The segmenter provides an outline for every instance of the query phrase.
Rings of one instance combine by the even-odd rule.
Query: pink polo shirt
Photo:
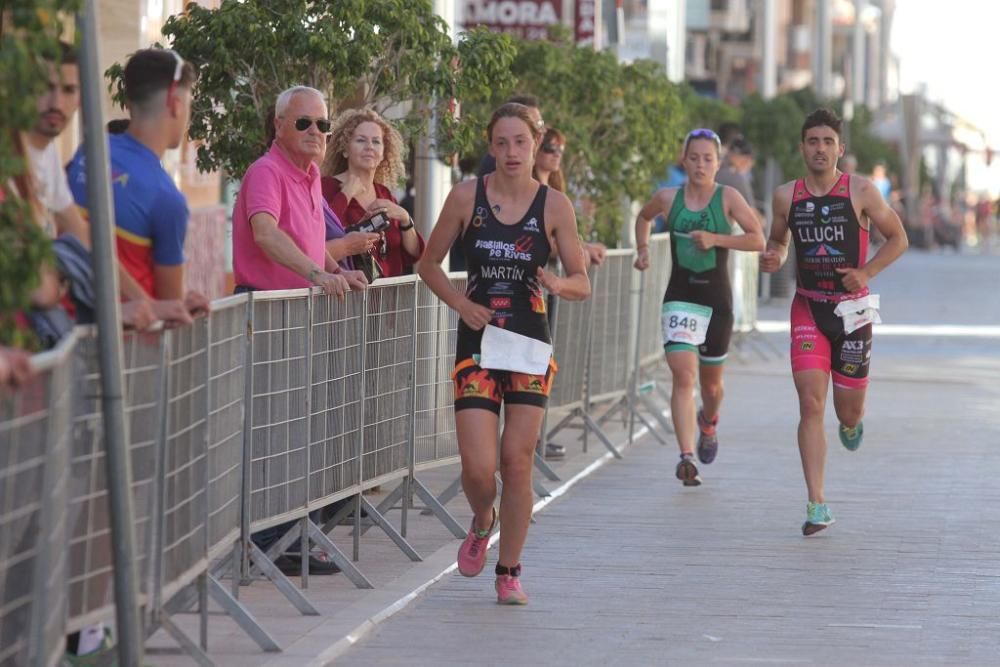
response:
[[[269,151],[250,166],[244,175],[233,212],[233,255],[235,284],[263,290],[288,289],[310,286],[309,280],[270,259],[255,242],[250,220],[253,215],[264,212],[271,215],[277,220],[279,228],[322,270],[325,263],[325,226],[322,206],[323,202],[319,171],[315,163],[310,163],[308,174],[290,161],[275,142]]]

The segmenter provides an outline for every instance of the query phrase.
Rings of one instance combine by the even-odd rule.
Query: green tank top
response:
[[[670,233],[675,259],[680,266],[695,273],[701,273],[716,268],[718,260],[717,247],[705,251],[698,249],[689,235],[693,231],[704,231],[728,235],[732,233],[731,226],[724,215],[722,186],[717,186],[707,206],[699,211],[691,211],[685,206],[684,187],[680,187],[674,198],[667,220],[667,228]]]

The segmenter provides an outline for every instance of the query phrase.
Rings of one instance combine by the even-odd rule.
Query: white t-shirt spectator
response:
[[[60,212],[74,205],[74,200],[68,186],[67,177],[54,142],[50,142],[41,152],[28,143],[28,151],[34,170],[39,198],[43,205],[51,212]]]

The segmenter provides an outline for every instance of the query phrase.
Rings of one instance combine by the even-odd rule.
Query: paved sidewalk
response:
[[[672,477],[676,451],[646,440],[629,450],[624,461],[611,462],[540,514],[529,535],[522,579],[532,601],[527,608],[497,607],[488,570],[476,580],[450,575],[335,661],[339,665],[747,665],[1000,665],[1000,563],[994,507],[999,500],[1000,376],[970,377],[933,368],[917,376],[902,364],[877,364],[869,401],[865,441],[859,453],[848,453],[836,439],[832,410],[827,420],[830,449],[827,473],[828,499],[838,523],[809,540],[800,535],[806,500],[795,440],[795,396],[783,357],[772,358],[765,352],[729,369],[718,461],[703,470],[704,486],[686,490]],[[783,336],[773,338],[782,352]]]

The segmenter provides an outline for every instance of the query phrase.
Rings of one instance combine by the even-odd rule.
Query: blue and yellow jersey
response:
[[[183,247],[189,216],[186,200],[162,166],[158,157],[148,148],[127,133],[108,136],[116,227],[117,249],[120,262],[149,295],[155,297],[154,266],[176,266],[184,263]],[[69,185],[77,205],[86,213],[87,201],[84,147],[81,146],[67,168]]]

